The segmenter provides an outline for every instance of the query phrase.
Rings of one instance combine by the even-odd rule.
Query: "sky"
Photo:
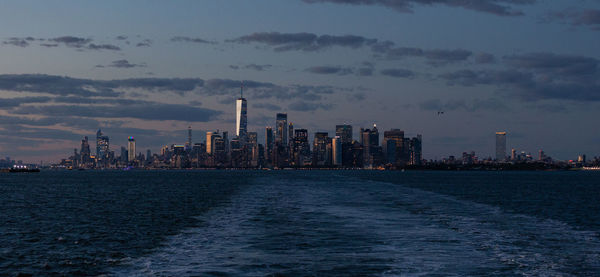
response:
[[[94,142],[98,128],[111,139],[111,150],[117,152],[134,135],[139,151],[158,151],[163,145],[182,144],[187,140],[187,126],[193,127],[193,142],[205,141],[205,131],[235,131],[235,99],[239,96],[242,80],[248,105],[248,127],[264,141],[264,128],[275,124],[275,113],[286,112],[296,128],[335,133],[335,124],[352,124],[356,140],[360,128],[371,128],[375,123],[383,139],[383,131],[395,128],[404,130],[407,136],[423,135],[424,159],[437,159],[474,150],[479,157],[494,156],[496,131],[507,131],[507,148],[536,154],[541,149],[556,159],[575,159],[577,155],[600,156],[600,0],[479,0],[326,0],[70,1],[0,1],[0,156],[30,162],[55,162],[72,154],[86,135]]]

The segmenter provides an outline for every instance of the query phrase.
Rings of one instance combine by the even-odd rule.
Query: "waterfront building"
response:
[[[276,118],[276,130],[275,143],[278,143],[282,145],[287,145],[288,143],[288,132],[287,127],[288,129],[287,120],[287,114],[285,113],[277,113]]]
[[[272,163],[273,151],[274,142],[273,131],[272,127],[266,127],[265,130],[265,143],[264,156],[265,161],[268,165]]]
[[[332,158],[332,164],[335,166],[342,166],[342,141],[340,137],[336,135],[336,137],[332,139],[332,153],[333,151]]]
[[[136,160],[136,142],[133,136],[130,136],[128,140],[128,162],[130,163]]]
[[[347,143],[352,143],[353,138],[352,127],[351,125],[347,125],[343,124],[345,125],[336,125],[336,136],[340,138],[340,141],[342,144]]]
[[[247,102],[245,98],[243,98],[243,84],[240,93],[240,98],[237,99],[236,104],[236,131],[235,135],[239,137],[242,142],[245,142],[247,135]]]
[[[310,146],[308,138],[308,131],[305,129],[296,129],[294,137],[292,144],[292,148],[291,153],[293,165],[299,167],[306,166],[311,164],[311,157]]]
[[[407,152],[404,148],[404,131],[397,129],[392,129],[388,131],[384,131],[383,147],[383,151],[386,163],[394,165],[402,165],[407,162],[406,152]]]
[[[100,128],[97,132],[96,137],[96,156],[99,161],[101,160],[105,162],[106,162],[109,152],[109,137],[102,134]]]
[[[496,159],[498,162],[505,161],[506,159],[506,132],[496,132]]]
[[[328,144],[331,144],[331,140],[328,136],[328,132],[318,132],[314,134],[313,151],[312,150],[313,157],[313,166],[326,166],[331,164],[331,157],[330,152],[331,146],[328,152]]]

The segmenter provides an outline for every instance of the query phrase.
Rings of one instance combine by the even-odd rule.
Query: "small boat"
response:
[[[582,170],[595,171],[600,171],[600,166],[594,166],[590,167],[583,167]]]

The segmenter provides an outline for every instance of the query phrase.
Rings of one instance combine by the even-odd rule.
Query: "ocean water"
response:
[[[404,172],[348,171],[85,171],[81,172],[42,172],[38,174],[0,174],[0,276],[32,275],[39,276],[381,276],[600,276],[600,174],[592,172]]]

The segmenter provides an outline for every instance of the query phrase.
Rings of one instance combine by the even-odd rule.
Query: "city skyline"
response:
[[[166,143],[189,143],[187,131],[191,125],[195,137],[203,137],[206,131],[224,130],[236,135],[236,102],[243,81],[243,97],[248,98],[246,131],[257,131],[257,140],[264,141],[264,126],[273,126],[273,115],[285,112],[295,128],[308,129],[310,137],[316,132],[332,132],[337,124],[352,124],[354,138],[359,137],[359,127],[370,128],[375,122],[380,130],[402,129],[423,135],[424,158],[438,159],[471,150],[484,157],[495,157],[494,132],[507,131],[506,150],[514,148],[535,154],[540,150],[557,159],[573,159],[582,154],[593,156],[600,154],[600,136],[592,119],[600,117],[599,25],[600,3],[593,1],[481,1],[476,3],[403,1],[328,1],[297,0],[221,1],[208,0],[199,2],[174,1],[169,3],[140,1],[89,3],[65,1],[52,5],[42,1],[6,1],[0,15],[0,22],[12,27],[0,32],[0,55],[7,58],[0,69],[0,154],[33,163],[58,161],[86,136],[92,138],[98,129],[110,137],[110,145],[127,146],[129,135],[138,138],[136,148],[157,151]]]

